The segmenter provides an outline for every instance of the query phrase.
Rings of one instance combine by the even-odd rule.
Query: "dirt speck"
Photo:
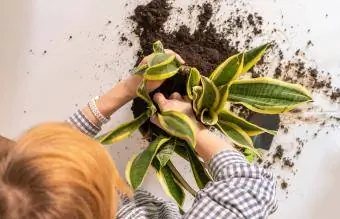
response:
[[[276,148],[274,153],[272,157],[273,157],[273,160],[278,159],[280,159],[281,160],[284,154],[284,150],[281,145],[278,145]]]
[[[288,186],[288,183],[284,180],[282,180],[280,184],[280,186],[282,190],[286,190]]]
[[[293,166],[295,165],[292,159],[287,157],[284,157],[282,161],[283,161],[283,166],[291,167],[295,167]]]

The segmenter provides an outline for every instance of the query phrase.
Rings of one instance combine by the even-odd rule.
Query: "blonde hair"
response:
[[[118,199],[117,192],[130,194],[130,190],[121,178],[111,158],[105,149],[97,142],[74,129],[69,124],[51,123],[37,126],[29,131],[13,146],[0,150],[0,218],[5,219],[107,219],[114,218]]]

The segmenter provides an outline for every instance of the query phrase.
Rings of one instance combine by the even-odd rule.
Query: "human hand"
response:
[[[203,124],[196,120],[192,107],[191,102],[187,98],[183,98],[179,93],[175,92],[168,99],[164,97],[164,95],[160,93],[156,93],[153,98],[156,103],[159,107],[162,112],[169,111],[175,111],[180,112],[185,114],[192,119],[194,126],[194,130],[196,138],[196,145],[195,150],[205,161],[209,161],[213,157],[220,152],[224,150],[235,150],[233,147],[231,142],[222,139],[214,134],[206,128]],[[151,117],[151,122],[162,128],[159,123],[156,116]]]
[[[161,86],[164,81],[165,80],[148,80],[147,83],[147,88],[148,92],[151,92]],[[169,55],[175,55],[177,60],[178,60],[182,65],[186,63],[185,62],[180,55],[176,53],[172,50],[168,49],[164,49],[165,53]],[[150,58],[150,54],[149,56],[144,57],[142,61],[140,62],[138,66],[140,66],[146,64]],[[135,75],[133,76],[138,83],[138,84],[142,81],[143,77],[140,75]],[[133,90],[136,90],[136,87],[132,87]]]
[[[193,111],[191,102],[187,99],[182,97],[179,93],[175,92],[176,93],[171,94],[168,100],[164,95],[160,93],[156,93],[153,98],[153,99],[159,107],[160,108],[161,112],[172,111],[176,111],[185,114],[190,118],[192,119],[195,128],[194,132],[196,132],[196,133],[201,130],[205,128],[204,127],[201,123],[197,121]],[[151,122],[152,122],[158,126],[161,127],[156,117],[156,116],[152,117],[151,118]]]

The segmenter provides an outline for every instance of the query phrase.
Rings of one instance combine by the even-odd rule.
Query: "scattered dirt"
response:
[[[338,88],[333,91],[332,92],[330,98],[334,101],[339,100],[340,98],[340,89]]]
[[[283,166],[290,167],[294,167],[295,164],[294,164],[293,160],[287,157],[284,157],[283,160]]]
[[[286,188],[287,190],[288,184],[285,180],[284,180],[282,180],[280,185],[281,189],[285,190]]]
[[[265,21],[260,14],[250,12],[243,8],[236,9],[229,14],[227,20],[217,22],[212,18],[215,13],[219,11],[219,4],[214,1],[214,4],[206,3],[202,5],[191,4],[187,9],[190,14],[195,10],[200,10],[197,18],[198,22],[193,33],[188,26],[179,24],[176,30],[164,31],[164,23],[169,20],[171,10],[176,10],[182,12],[186,9],[176,9],[171,5],[171,1],[161,0],[153,0],[145,5],[138,5],[130,19],[136,23],[132,32],[138,36],[141,50],[137,54],[138,59],[136,65],[140,62],[142,58],[152,52],[152,43],[157,40],[161,40],[165,47],[171,49],[180,54],[189,66],[195,66],[203,75],[207,76],[226,58],[238,52],[249,48],[256,37],[264,33],[263,23],[270,23]],[[286,42],[286,38],[278,42],[274,42],[271,49],[255,68],[251,69],[248,75],[253,78],[267,76],[276,78],[287,82],[301,84],[314,94],[321,93],[329,100],[335,102],[340,102],[340,89],[332,86],[332,78],[330,74],[319,69],[306,60],[306,49],[314,45],[311,40],[306,41],[305,48],[298,48],[292,58],[287,59],[284,52],[279,45]],[[175,91],[184,94],[186,76],[179,74],[166,81],[156,92],[161,92],[168,96]],[[270,160],[260,160],[265,169],[270,167],[276,162],[281,162],[282,167],[294,167],[294,160],[286,157],[282,146],[278,144]],[[148,121],[141,127],[141,131],[148,140],[154,138],[149,134],[163,132]],[[137,98],[133,101],[132,110],[135,117],[139,116],[146,108],[146,104],[141,99]],[[295,160],[300,155],[305,144],[309,139],[296,138],[296,151],[293,157]],[[231,110],[238,113],[242,117],[247,118],[251,112],[244,107],[237,105],[232,105]],[[291,112],[297,121],[314,122],[304,116],[302,110],[298,109]],[[289,133],[287,125],[281,124],[280,129],[284,135]],[[325,123],[331,120],[339,124],[340,120],[330,117],[324,118]],[[121,42],[125,43],[131,41],[122,33]],[[288,31],[287,29],[279,30],[274,27],[271,33]],[[283,180],[281,187],[287,188],[288,183]],[[246,38],[240,43],[239,38]],[[307,29],[308,34],[313,30]],[[320,127],[326,126],[321,122]]]
[[[216,29],[213,25],[208,23],[213,13],[212,5],[207,3],[201,7],[201,12],[198,16],[199,23],[197,29],[191,34],[189,28],[184,25],[180,26],[178,30],[170,33],[164,31],[163,26],[164,22],[167,21],[170,11],[172,7],[164,0],[152,0],[149,4],[137,6],[134,15],[130,18],[138,24],[134,31],[140,38],[140,45],[142,50],[138,52],[138,60],[136,66],[145,54],[150,54],[152,51],[152,41],[161,40],[165,47],[173,50],[180,54],[189,66],[195,66],[203,75],[208,76],[218,64],[222,62],[227,57],[233,54],[237,53],[237,49],[229,43],[229,40],[225,39]],[[161,92],[168,96],[175,91],[185,95],[185,83],[186,77],[179,74],[177,76],[166,81],[156,92]],[[141,114],[146,108],[144,102],[137,97],[133,103],[132,110],[135,117]],[[142,133],[151,133],[147,130],[151,129],[158,132],[159,129],[148,121],[141,128]],[[146,134],[148,140],[151,134]]]
[[[142,49],[138,54],[138,60],[136,64],[137,65],[144,55],[152,53],[152,41],[161,40],[165,47],[171,49],[180,54],[189,66],[195,66],[203,75],[208,76],[214,69],[221,62],[227,57],[238,52],[237,51],[236,47],[232,46],[228,40],[224,38],[222,34],[218,33],[216,29],[212,24],[208,24],[213,12],[211,4],[206,3],[201,8],[201,12],[198,16],[199,23],[197,28],[191,35],[189,27],[181,25],[178,30],[170,33],[164,31],[163,24],[168,19],[170,7],[165,0],[154,0],[144,6],[138,6],[135,10],[135,15],[130,18],[138,24],[134,32],[139,36],[141,49]]]
[[[284,150],[281,145],[278,145],[276,148],[275,152],[272,157],[273,157],[273,160],[277,159],[281,160],[283,156],[284,152]]]

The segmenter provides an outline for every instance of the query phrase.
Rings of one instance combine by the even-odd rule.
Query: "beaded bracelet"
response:
[[[103,115],[102,114],[99,110],[96,105],[96,101],[99,100],[99,96],[97,96],[93,98],[89,101],[88,105],[91,111],[97,120],[102,124],[107,124],[105,123],[109,122],[109,118],[107,118]]]

